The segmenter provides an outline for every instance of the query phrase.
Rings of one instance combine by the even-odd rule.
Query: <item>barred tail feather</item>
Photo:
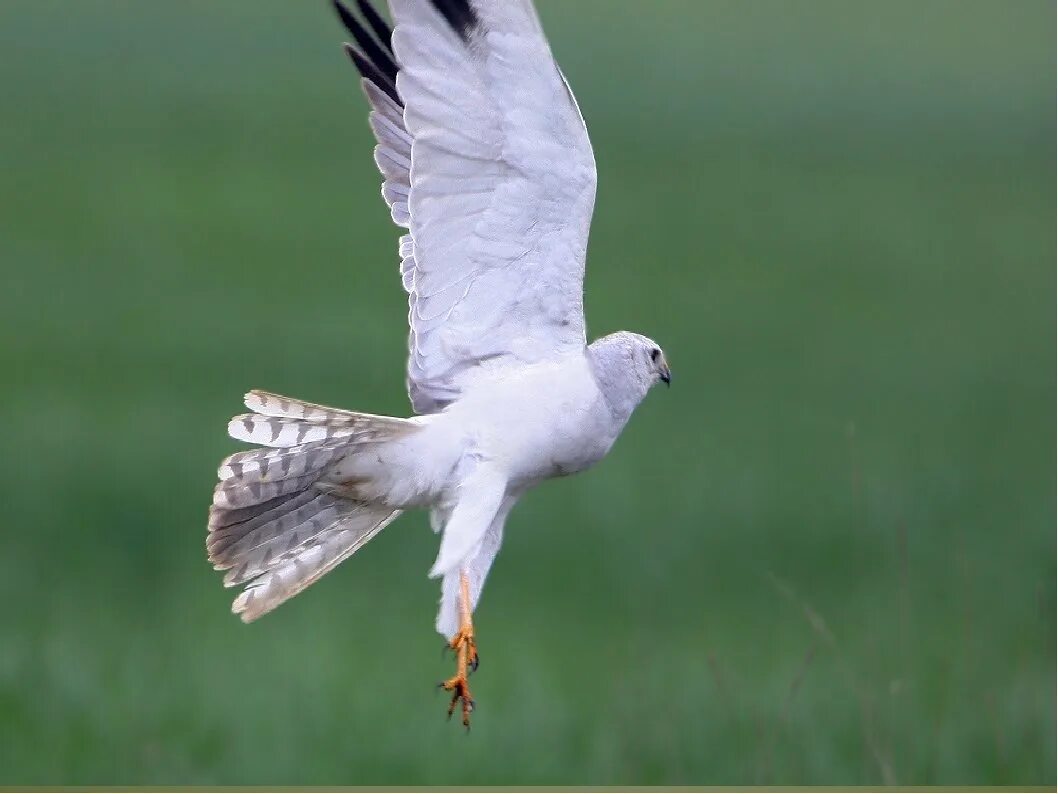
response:
[[[360,513],[337,522],[311,545],[296,553],[253,581],[233,602],[232,609],[245,622],[253,621],[299,593],[357,551],[402,512],[372,505],[360,505]]]
[[[313,485],[319,477],[318,473],[312,472],[304,475],[271,482],[252,479],[234,481],[230,480],[219,483],[214,492],[213,505],[219,508],[239,508],[248,507],[284,496],[298,493]]]
[[[270,520],[288,510],[295,509],[315,495],[311,490],[297,494],[282,496],[254,505],[243,508],[222,508],[212,505],[209,512],[208,527],[210,533],[236,526],[251,521],[260,521]]]
[[[225,578],[225,586],[230,586],[236,578],[243,581],[268,569],[271,556],[278,557],[298,549],[339,516],[334,498],[310,489],[280,507],[240,524],[210,531],[207,541],[208,552],[216,570],[229,570],[229,576]]]
[[[394,430],[414,423],[410,420],[339,409],[299,400],[260,390],[252,390],[244,396],[245,406],[255,413],[268,417],[282,418],[306,421],[315,424],[324,424],[334,426],[354,426],[368,424],[377,427],[384,427]]]
[[[316,443],[352,436],[356,429],[351,425],[338,424],[327,425],[286,418],[270,417],[258,414],[242,414],[231,419],[228,426],[228,433],[234,439],[269,447],[286,448]]]
[[[216,570],[227,571],[223,584],[228,587],[246,584],[246,589],[236,598],[232,608],[245,622],[258,618],[312,583],[360,548],[401,512],[392,506],[344,498],[343,485],[326,479],[333,465],[362,448],[399,438],[419,427],[415,421],[339,410],[255,390],[245,396],[246,405],[255,413],[237,416],[228,424],[231,436],[265,447],[233,454],[221,462],[209,517],[208,555]]]
[[[218,479],[222,481],[239,480],[252,476],[262,481],[276,481],[298,476],[314,471],[318,471],[335,461],[347,450],[348,442],[344,439],[337,439],[329,442],[318,442],[291,447],[235,453],[222,461],[218,469]]]

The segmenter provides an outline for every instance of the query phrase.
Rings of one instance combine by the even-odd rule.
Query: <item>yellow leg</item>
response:
[[[468,685],[468,674],[478,668],[478,657],[471,616],[471,602],[469,590],[469,580],[465,573],[460,573],[459,607],[460,613],[460,627],[447,646],[456,652],[456,674],[440,684],[440,687],[453,693],[447,713],[450,719],[457,705],[461,704],[463,725],[469,730],[470,724],[470,714],[475,706]]]

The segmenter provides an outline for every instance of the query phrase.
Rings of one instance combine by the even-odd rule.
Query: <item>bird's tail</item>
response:
[[[264,447],[228,456],[220,465],[209,516],[208,554],[216,570],[226,570],[224,586],[247,585],[231,607],[247,623],[285,602],[353,554],[400,514],[400,510],[384,503],[358,500],[326,476],[333,465],[361,451],[406,435],[416,429],[415,421],[339,410],[253,390],[244,399],[251,412],[233,418],[228,427],[231,437]]]

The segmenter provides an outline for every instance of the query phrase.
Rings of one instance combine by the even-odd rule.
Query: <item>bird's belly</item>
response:
[[[602,459],[608,451],[610,445],[601,446],[593,441],[589,441],[583,444],[566,450],[550,459],[540,472],[542,478],[548,478],[566,476],[586,470]]]
[[[583,358],[577,357],[551,364],[531,367],[482,385],[447,410],[440,424],[451,428],[463,446],[463,451],[496,462],[504,471],[512,489],[517,490],[549,478],[571,474],[586,469],[606,455],[620,429]]]
[[[528,484],[550,478],[569,475],[585,470],[603,458],[612,444],[613,438],[602,417],[597,415],[596,405],[537,405],[537,409],[523,412],[520,420],[507,425],[502,437],[497,438],[497,446],[507,461],[507,467],[512,483],[517,485]]]

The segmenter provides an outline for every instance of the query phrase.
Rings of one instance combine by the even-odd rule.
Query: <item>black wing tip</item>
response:
[[[339,0],[332,0],[335,9],[343,25],[355,40],[360,50],[372,63],[378,71],[384,75],[391,82],[395,82],[398,69],[391,55],[389,30],[379,18],[378,23],[382,25],[384,35],[377,41],[356,18],[349,7]],[[380,36],[379,27],[369,22],[376,36]],[[361,11],[364,7],[371,8],[365,1],[360,0]]]
[[[356,0],[358,9],[374,33],[379,42],[384,45],[391,55],[393,54],[392,43],[392,29],[368,0]]]
[[[432,4],[464,42],[469,41],[474,30],[479,27],[480,21],[476,12],[468,0],[431,0]]]
[[[357,8],[379,43],[392,55],[392,30],[375,8],[366,0],[356,0]],[[350,7],[340,0],[330,0],[341,22],[348,32],[359,40],[367,35],[365,28],[357,19]]]
[[[358,20],[349,6],[342,0],[331,0],[332,5],[343,26],[351,34],[359,48],[348,43],[343,45],[346,52],[363,78],[371,82],[386,93],[399,105],[404,106],[396,89],[396,77],[399,69],[393,58],[392,39],[392,30],[368,0],[355,0],[357,8],[370,29],[371,33]],[[430,0],[432,4],[450,26],[464,42],[469,42],[473,33],[480,25],[480,20],[469,0]]]
[[[398,68],[392,57],[391,37],[392,31],[367,0],[357,0],[357,6],[379,41],[376,42],[354,15],[350,7],[340,0],[330,0],[342,24],[355,40],[357,46],[347,43],[343,44],[344,49],[363,78],[371,82],[383,91],[399,105],[403,105],[396,88],[396,79]]]
[[[398,106],[403,107],[403,103],[393,83],[385,78],[371,62],[351,44],[346,42],[342,44],[343,49],[363,78],[374,85],[390,97]]]
[[[354,31],[359,25],[350,8],[343,3],[342,0],[331,0],[331,4],[342,24],[350,33],[355,35]]]

